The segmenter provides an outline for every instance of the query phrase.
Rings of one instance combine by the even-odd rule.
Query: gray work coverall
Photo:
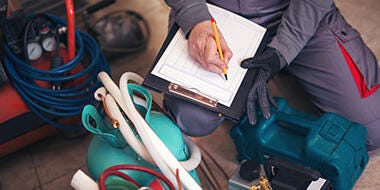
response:
[[[324,112],[334,112],[354,122],[360,123],[366,127],[368,131],[367,141],[368,149],[372,150],[380,146],[380,90],[376,90],[380,83],[380,70],[376,58],[369,48],[365,45],[359,33],[346,22],[332,0],[210,0],[208,2],[227,9],[266,27],[271,31],[275,33],[268,45],[281,53],[287,64],[284,70],[294,76],[309,95],[314,105]],[[166,112],[180,127],[184,133],[193,136],[201,136],[209,134],[219,126],[224,118],[214,113],[171,96],[165,95],[164,104]],[[184,32],[188,33],[197,23],[211,18],[204,0],[165,0],[172,9],[170,22],[176,22]]]

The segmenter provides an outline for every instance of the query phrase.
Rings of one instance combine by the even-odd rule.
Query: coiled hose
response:
[[[102,71],[106,72],[110,74],[110,68],[108,63],[96,42],[91,36],[76,29],[75,34],[75,38],[77,50],[76,56],[68,62],[49,70],[45,70],[34,67],[13,54],[7,43],[4,43],[5,54],[4,61],[4,66],[11,79],[12,83],[30,110],[37,115],[47,123],[55,126],[59,128],[70,130],[81,129],[83,125],[77,126],[60,124],[54,119],[80,115],[83,108],[86,104],[93,104],[97,102],[93,98],[94,91],[102,85],[97,79],[97,74]],[[73,86],[64,86],[65,89],[57,90],[41,87],[37,81],[64,84],[76,80],[82,82]],[[53,20],[62,25],[66,25],[65,21],[55,16],[49,15]],[[77,72],[73,72],[77,67],[83,65],[83,70]],[[83,59],[86,55],[89,59]]]

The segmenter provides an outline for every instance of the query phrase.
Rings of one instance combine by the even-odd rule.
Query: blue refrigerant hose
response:
[[[82,129],[82,125],[78,126],[60,124],[55,120],[58,118],[68,117],[80,115],[85,105],[90,104],[95,104],[95,100],[93,97],[94,91],[102,85],[97,79],[97,73],[104,71],[110,74],[110,67],[104,55],[95,40],[89,35],[83,32],[76,30],[75,35],[77,50],[75,58],[67,63],[61,65],[49,70],[43,70],[32,66],[13,54],[7,43],[4,42],[5,55],[4,60],[4,66],[10,77],[13,85],[16,89],[30,110],[41,118],[46,122],[59,128],[71,130]],[[85,76],[86,74],[86,80],[79,84],[74,84],[77,86],[57,90],[41,87],[34,80],[63,84]],[[74,74],[68,75],[75,67],[86,62],[83,70]],[[54,20],[62,25],[66,25],[64,20],[54,16],[48,15]],[[90,59],[82,59],[85,55]]]

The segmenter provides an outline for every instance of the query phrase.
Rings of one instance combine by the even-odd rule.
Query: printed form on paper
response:
[[[201,67],[199,63],[190,57],[188,50],[187,41],[183,32],[179,29],[152,71],[153,74],[170,82],[178,84],[190,90],[204,94],[217,100],[221,104],[230,107],[242,81],[246,73],[246,69],[240,68],[240,62],[246,58],[252,57],[256,52],[265,33],[266,29],[246,19],[224,9],[208,4],[209,11],[216,21],[218,27],[227,42],[229,47],[234,54],[228,65],[228,80],[225,80],[223,76],[219,73],[215,73],[208,71]]]

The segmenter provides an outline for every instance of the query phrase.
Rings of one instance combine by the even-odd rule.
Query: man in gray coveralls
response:
[[[208,2],[224,8],[242,16],[267,28],[272,37],[263,53],[242,61],[241,66],[245,68],[255,70],[255,79],[247,98],[247,114],[250,124],[256,124],[256,103],[258,102],[265,118],[269,118],[271,113],[269,109],[272,99],[268,89],[267,82],[282,69],[293,75],[310,96],[314,105],[324,112],[334,112],[352,121],[363,124],[368,129],[367,144],[368,150],[374,150],[380,146],[380,74],[380,69],[375,56],[362,40],[359,33],[346,22],[332,0],[213,0]],[[221,33],[221,43],[226,62],[222,62],[216,55],[216,46],[210,20],[211,16],[207,8],[205,0],[165,0],[172,9],[170,23],[176,22],[188,37],[188,44],[190,55],[208,70],[221,73],[223,68],[227,67],[228,60],[233,56]],[[166,112],[181,128],[187,134],[193,136],[205,136],[215,130],[225,118],[219,117],[215,113],[168,95],[165,95],[164,104]]]

